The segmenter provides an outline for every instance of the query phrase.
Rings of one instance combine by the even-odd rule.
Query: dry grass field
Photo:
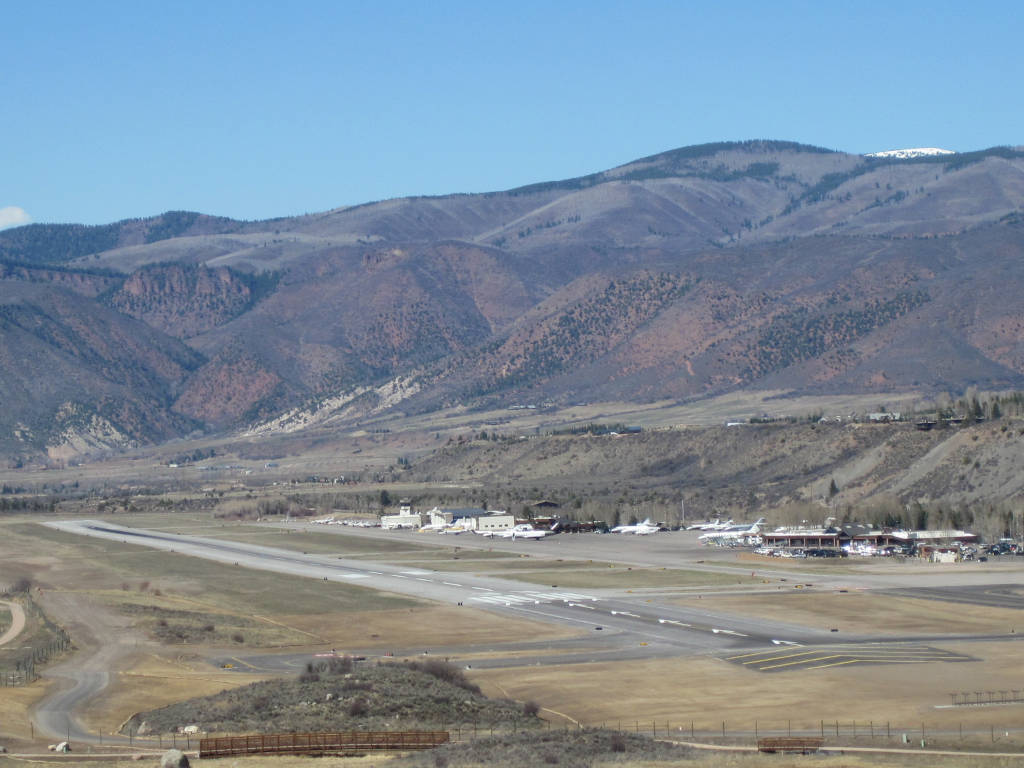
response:
[[[325,586],[310,579],[242,568],[197,558],[188,558],[131,544],[74,535],[30,523],[19,523],[3,527],[8,539],[4,544],[13,551],[37,553],[35,557],[21,559],[35,583],[45,583],[52,579],[82,589],[150,591],[176,595],[208,610],[249,615],[337,612],[412,607],[418,604],[412,600],[335,582]]]
[[[871,724],[916,732],[923,722],[927,730],[979,730],[987,741],[990,728],[1011,730],[1011,736],[999,743],[1018,749],[1024,748],[1024,733],[1019,729],[1024,705],[949,708],[951,691],[1006,689],[1008,672],[1019,670],[1019,646],[1013,642],[942,643],[943,648],[977,657],[979,662],[858,665],[767,674],[714,657],[701,657],[479,671],[473,677],[489,694],[534,699],[552,712],[589,726],[641,723],[648,730],[652,720],[689,731],[691,720],[697,730],[714,739],[721,734],[722,721],[728,730],[754,731],[756,720],[762,730],[784,728],[818,730],[821,724],[840,721],[843,735],[850,735],[850,723],[857,721],[865,734]]]
[[[8,743],[8,740],[16,740],[20,742],[28,742],[32,734],[28,713],[32,707],[44,694],[46,690],[46,686],[37,684],[32,686],[22,687],[8,687],[0,688],[0,744]],[[0,754],[0,761],[4,758]]]
[[[514,638],[527,638],[539,640],[554,640],[577,635],[580,631],[554,625],[441,605],[412,609],[388,611],[355,612],[342,615],[320,614],[284,615],[279,617],[301,631],[327,638],[331,647],[387,650],[396,646],[421,645],[425,647],[459,644],[504,642]]]

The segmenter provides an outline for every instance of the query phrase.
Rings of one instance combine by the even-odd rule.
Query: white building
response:
[[[513,515],[504,511],[492,511],[475,519],[476,523],[475,530],[482,532],[492,532],[510,530],[515,526],[515,519]]]
[[[390,530],[402,528],[418,528],[422,525],[421,516],[417,513],[401,513],[397,514],[380,516],[381,528]]]

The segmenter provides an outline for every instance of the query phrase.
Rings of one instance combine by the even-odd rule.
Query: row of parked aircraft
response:
[[[753,523],[745,523],[735,524],[730,520],[727,524],[715,523],[713,528],[698,528],[707,531],[698,537],[699,541],[707,543],[724,544],[755,543],[760,543],[760,534],[766,518],[762,517]]]
[[[527,523],[520,523],[509,529],[499,530],[480,530],[473,528],[473,519],[464,518],[450,523],[438,522],[421,526],[418,531],[454,535],[469,532],[489,538],[528,539],[538,540],[559,532],[559,522],[552,525],[550,529],[538,529]],[[686,530],[706,531],[698,538],[702,541],[712,543],[744,542],[760,533],[766,518],[761,518],[753,523],[735,523],[732,519],[724,521],[717,520],[689,525]],[[648,518],[641,522],[616,526],[607,530],[611,533],[642,535],[649,535],[666,529]],[[359,527],[370,527],[379,526],[379,522],[360,519],[337,520],[332,515],[311,521],[315,524],[344,525]]]
[[[351,519],[339,520],[334,518],[332,514],[323,518],[311,520],[311,524],[328,525],[343,525],[353,527],[362,527],[366,528],[373,527],[380,527],[380,522],[375,520],[359,519]]]
[[[557,533],[557,522],[550,530],[536,529],[530,524],[524,523],[515,525],[512,529],[488,531],[475,530],[474,533],[490,538],[509,538],[513,540],[518,538],[538,540]]]

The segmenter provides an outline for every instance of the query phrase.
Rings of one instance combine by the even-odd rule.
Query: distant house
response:
[[[867,419],[872,422],[881,423],[897,422],[901,420],[901,412],[877,412],[867,414]]]
[[[532,503],[528,506],[535,512],[541,512],[560,508],[560,505],[556,502],[552,500],[543,499]]]

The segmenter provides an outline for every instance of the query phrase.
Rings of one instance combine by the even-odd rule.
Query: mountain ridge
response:
[[[80,314],[75,326],[112,327],[112,312],[154,347],[177,350],[180,372],[157,385],[141,347],[126,344],[118,354],[134,356],[129,366],[96,338],[68,336],[87,348],[72,356],[41,323],[18,326],[18,352],[7,351],[11,369],[32,369],[25,356],[61,355],[60,375],[93,383],[61,403],[8,384],[10,401],[36,425],[29,440],[11,417],[0,418],[0,448],[9,454],[62,451],[69,438],[57,415],[103,401],[114,370],[125,380],[116,385],[156,389],[125,396],[140,405],[131,420],[111,408],[112,449],[194,430],[265,429],[286,414],[333,401],[348,420],[390,409],[425,413],[444,406],[483,407],[528,395],[553,400],[696,398],[751,387],[813,392],[962,391],[965,387],[1024,388],[1024,304],[1019,298],[1024,247],[1024,152],[1007,146],[960,154],[873,158],[788,142],[754,141],[698,145],[652,155],[595,174],[498,192],[395,199],[261,222],[242,222],[182,211],[90,229],[36,224],[0,232],[0,310],[14,312],[30,283],[52,290],[38,311],[59,318],[62,304]]]

